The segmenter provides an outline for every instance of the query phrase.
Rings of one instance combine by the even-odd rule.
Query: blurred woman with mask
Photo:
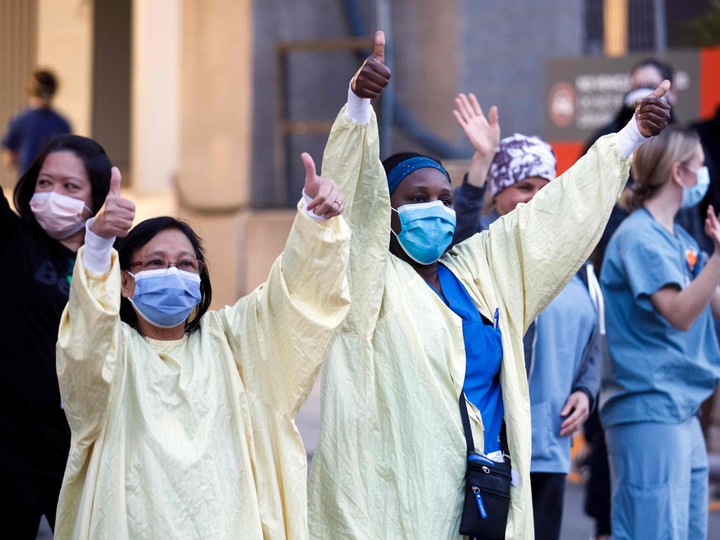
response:
[[[321,363],[348,308],[346,272],[350,231],[340,215],[345,207],[342,193],[332,181],[317,176],[311,156],[303,154],[306,171],[304,194],[283,253],[276,261],[266,283],[230,307],[210,312],[211,288],[208,266],[198,237],[188,224],[167,216],[142,221],[126,235],[134,214],[119,194],[120,177],[117,173],[102,211],[88,223],[87,240],[75,267],[70,298],[59,327],[57,370],[65,409],[72,432],[72,444],[58,508],[58,537],[83,539],[188,538],[227,539],[242,538],[303,539],[307,537],[306,454],[293,418],[309,393]],[[114,239],[125,236],[113,251]]]
[[[55,364],[55,347],[61,312],[67,301],[76,254],[85,239],[85,221],[101,207],[110,186],[111,163],[103,148],[91,139],[70,135],[60,135],[50,140],[15,187],[14,201],[18,214],[14,213],[0,188],[0,278],[3,284],[3,308],[0,312],[0,490],[4,501],[0,508],[0,521],[7,538],[35,539],[42,514],[54,528],[57,501],[70,443],[70,434],[59,392]]]
[[[720,226],[711,206],[708,210],[704,228],[714,244],[714,253],[705,261],[695,240],[674,221],[679,209],[697,206],[707,191],[709,179],[699,138],[695,131],[673,125],[636,151],[633,165],[634,185],[626,191],[621,202],[630,213],[608,243],[600,280],[606,303],[607,334],[611,361],[603,373],[600,400],[600,419],[605,429],[612,480],[612,537],[618,539],[702,539],[707,537],[708,469],[706,449],[697,415],[701,402],[711,394],[720,379],[720,354],[712,320],[720,315]]]
[[[374,49],[350,84],[347,104],[338,115],[325,150],[323,172],[338,180],[348,200],[347,218],[352,231],[349,272],[353,304],[325,367],[322,380],[321,432],[310,475],[310,531],[313,538],[455,539],[461,537],[461,520],[475,530],[490,520],[501,525],[492,537],[533,538],[533,525],[529,475],[531,437],[530,408],[522,345],[524,331],[580,267],[600,235],[606,219],[626,180],[632,151],[648,137],[661,132],[669,117],[669,107],[660,98],[670,86],[665,82],[639,106],[637,115],[620,133],[601,139],[589,153],[564,175],[548,184],[533,200],[498,219],[488,229],[449,250],[456,222],[450,178],[443,165],[423,155],[397,155],[380,162],[377,122],[370,103],[388,83],[391,71],[384,65],[384,34],[377,32]],[[494,513],[487,493],[464,484],[470,461],[506,473]],[[483,164],[487,173],[493,156]],[[458,110],[462,122],[470,121]]]

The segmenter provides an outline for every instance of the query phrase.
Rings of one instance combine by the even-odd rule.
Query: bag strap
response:
[[[468,455],[475,453],[475,446],[467,410],[466,397],[464,391],[461,391],[459,399],[459,405],[463,428],[467,446],[467,451]],[[500,438],[501,448],[504,454],[508,456],[510,455],[507,441],[506,426],[504,419],[501,427]]]
[[[467,446],[467,451],[468,455],[475,453],[475,448],[473,435],[471,429],[467,410],[466,397],[464,391],[461,391],[459,401],[460,412]]]

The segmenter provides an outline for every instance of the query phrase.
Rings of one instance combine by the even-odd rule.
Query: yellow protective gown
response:
[[[267,282],[232,306],[204,314],[199,330],[176,341],[149,340],[119,319],[120,271],[115,251],[110,272],[96,277],[84,269],[82,249],[78,256],[68,304],[62,316],[57,349],[57,369],[64,406],[72,432],[71,449],[60,497],[56,535],[58,539],[300,539],[307,538],[306,455],[293,418],[308,395],[337,328],[348,311],[349,299],[346,275],[350,232],[342,217],[316,224],[301,210],[297,215],[283,254],[275,262]]]
[[[465,359],[461,322],[411,266],[389,253],[390,211],[388,187],[379,157],[377,125],[374,113],[366,126],[354,122],[343,109],[336,120],[324,155],[323,174],[339,183],[347,199],[345,215],[352,231],[349,278],[353,305],[323,369],[321,435],[311,468],[309,488],[310,537],[324,540],[337,538],[438,540],[458,538],[466,465],[466,448],[457,401],[464,381]],[[503,347],[501,383],[512,463],[521,480],[512,490],[507,538],[533,538],[533,527],[529,472],[531,453],[531,431],[529,397],[523,357],[522,337],[529,324],[568,282],[594,247],[628,176],[630,160],[619,154],[612,135],[599,140],[582,160],[536,195],[532,202],[517,209],[445,254],[441,260],[462,282],[481,313],[491,320],[497,307]],[[477,447],[483,449],[482,422],[472,405],[469,410]]]

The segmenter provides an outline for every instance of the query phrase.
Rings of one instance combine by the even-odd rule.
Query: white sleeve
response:
[[[643,136],[639,131],[635,114],[631,119],[617,134],[615,141],[619,151],[625,157],[630,157],[637,148],[650,139]]]
[[[99,236],[92,232],[90,228],[95,218],[92,218],[86,221],[85,248],[82,255],[85,268],[91,273],[95,275],[102,275],[108,272],[111,267],[111,253],[115,238],[106,239]]]
[[[352,91],[352,82],[351,82],[348,89],[347,107],[346,111],[349,117],[357,124],[364,125],[369,122],[372,109],[371,104],[371,100],[368,98],[360,98]]]
[[[302,205],[303,209],[308,217],[317,222],[327,221],[327,218],[315,214],[314,211],[307,209],[307,205],[312,202],[313,198],[306,194],[304,190],[302,192]]]

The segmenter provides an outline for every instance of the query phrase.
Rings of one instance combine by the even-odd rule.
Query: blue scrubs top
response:
[[[468,399],[480,412],[484,427],[484,454],[501,450],[500,434],[504,413],[499,376],[502,358],[501,333],[499,329],[485,322],[463,285],[451,271],[442,265],[438,265],[438,274],[443,293],[441,297],[447,306],[462,319],[463,337],[466,354],[466,371],[463,389]]]
[[[706,307],[688,331],[677,330],[653,307],[649,297],[664,286],[671,285],[681,289],[699,274],[704,262],[697,244],[686,231],[676,225],[674,235],[656,221],[646,209],[639,209],[624,220],[608,244],[601,273],[601,286],[605,297],[607,338],[611,358],[609,366],[604,367],[600,404],[601,421],[605,427],[634,422],[680,423],[696,413],[700,405],[712,392],[720,379],[720,352],[714,330],[710,307]]]
[[[2,141],[2,146],[19,154],[18,177],[25,173],[41,149],[43,144],[53,135],[71,133],[71,128],[68,122],[60,115],[51,109],[43,108],[30,108],[18,114],[9,124],[8,129]]]
[[[534,359],[529,376],[529,386],[531,405],[532,437],[532,453],[531,472],[556,473],[568,473],[570,469],[570,456],[571,436],[560,437],[560,427],[563,420],[560,413],[572,391],[585,351],[596,328],[598,316],[587,288],[577,274],[540,315],[536,321],[536,339],[534,345]]]

